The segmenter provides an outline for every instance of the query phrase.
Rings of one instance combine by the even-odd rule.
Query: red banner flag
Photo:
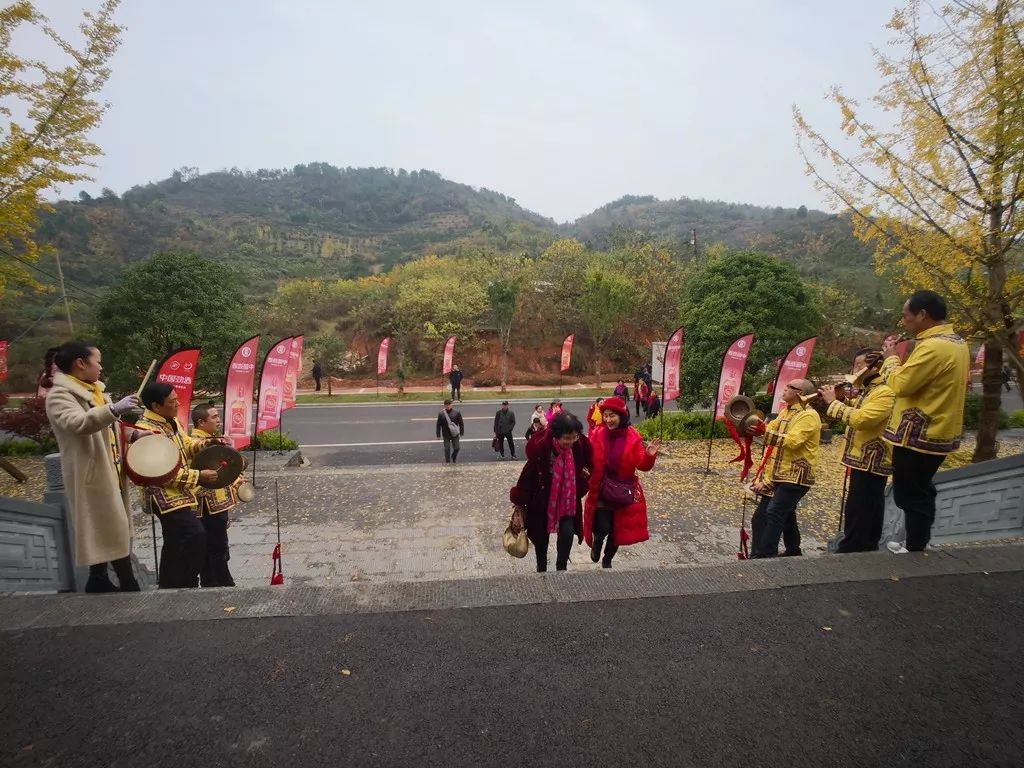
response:
[[[663,380],[664,384],[663,391],[663,407],[678,398],[680,393],[681,369],[681,362],[685,338],[685,327],[679,327],[672,335],[667,343],[664,361]]]
[[[285,377],[282,406],[282,410],[295,408],[298,383],[301,375],[304,337],[300,335],[290,339],[289,362]]]
[[[255,374],[258,357],[260,336],[254,336],[242,344],[234,353],[227,368],[224,389],[225,397],[224,432],[236,450],[242,450],[251,442]]]
[[[981,370],[984,368],[985,358],[985,347],[983,343],[979,348],[975,358],[973,367],[977,370]]]
[[[379,347],[377,365],[377,375],[381,376],[386,374],[388,366],[388,360],[391,338],[386,336],[381,342]]]
[[[798,343],[787,353],[780,367],[775,383],[773,401],[771,412],[778,413],[781,405],[783,392],[790,382],[797,379],[806,378],[817,338],[811,337]]]
[[[574,334],[569,334],[563,342],[561,353],[560,368],[560,372],[564,373],[568,371],[571,365],[571,358],[574,341]]]
[[[446,376],[452,371],[454,348],[457,337],[454,335],[449,337],[446,343],[444,351],[443,365],[442,374]]]
[[[257,419],[257,434],[279,426],[282,407],[284,386],[290,359],[290,345],[291,337],[286,337],[275,344],[267,353],[261,370]]]
[[[201,349],[196,347],[176,349],[161,361],[154,380],[170,384],[177,393],[179,402],[178,419],[187,430],[191,427],[190,413],[195,381]]]
[[[724,418],[726,404],[734,396],[740,393],[742,388],[742,382],[750,350],[755,338],[755,334],[747,334],[736,339],[729,345],[723,357],[717,394],[715,418],[720,419]]]
[[[0,341],[0,382],[5,382],[8,378],[8,354],[9,342],[5,339]]]

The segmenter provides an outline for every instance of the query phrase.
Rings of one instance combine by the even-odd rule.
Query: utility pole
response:
[[[70,312],[69,304],[66,293],[63,273],[59,253],[59,249],[55,249],[54,253],[55,257],[62,296],[65,308],[67,322],[69,327],[69,333],[73,338],[74,332]]]

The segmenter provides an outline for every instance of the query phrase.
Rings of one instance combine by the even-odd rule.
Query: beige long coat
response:
[[[83,566],[106,562],[129,555],[132,531],[126,483],[119,477],[111,455],[109,437],[115,418],[109,407],[94,406],[91,392],[65,374],[58,372],[46,401],[46,412],[59,446],[67,504],[74,524],[76,565]],[[105,401],[109,404],[110,398],[104,394]]]

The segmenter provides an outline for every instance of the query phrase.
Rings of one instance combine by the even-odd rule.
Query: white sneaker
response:
[[[910,551],[906,549],[906,548],[902,542],[889,541],[886,545],[889,552],[895,555],[898,554],[906,554]]]

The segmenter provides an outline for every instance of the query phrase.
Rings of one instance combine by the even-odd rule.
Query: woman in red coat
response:
[[[612,560],[619,547],[646,541],[649,537],[647,507],[643,491],[636,474],[637,470],[648,471],[653,468],[662,441],[656,439],[645,448],[642,438],[636,428],[630,425],[629,410],[624,400],[613,397],[605,400],[602,406],[604,424],[593,430],[590,436],[594,467],[590,479],[584,514],[584,538],[591,547],[591,558],[594,563],[601,559],[603,568],[611,568]],[[606,476],[612,482],[606,483]]]
[[[538,573],[547,571],[549,541],[551,534],[557,534],[556,570],[566,570],[574,536],[582,539],[582,498],[588,491],[588,479],[592,470],[591,449],[579,420],[570,413],[562,412],[555,415],[546,429],[532,436],[525,449],[527,460],[516,485],[510,490],[510,500],[522,510],[528,537],[535,547]]]

